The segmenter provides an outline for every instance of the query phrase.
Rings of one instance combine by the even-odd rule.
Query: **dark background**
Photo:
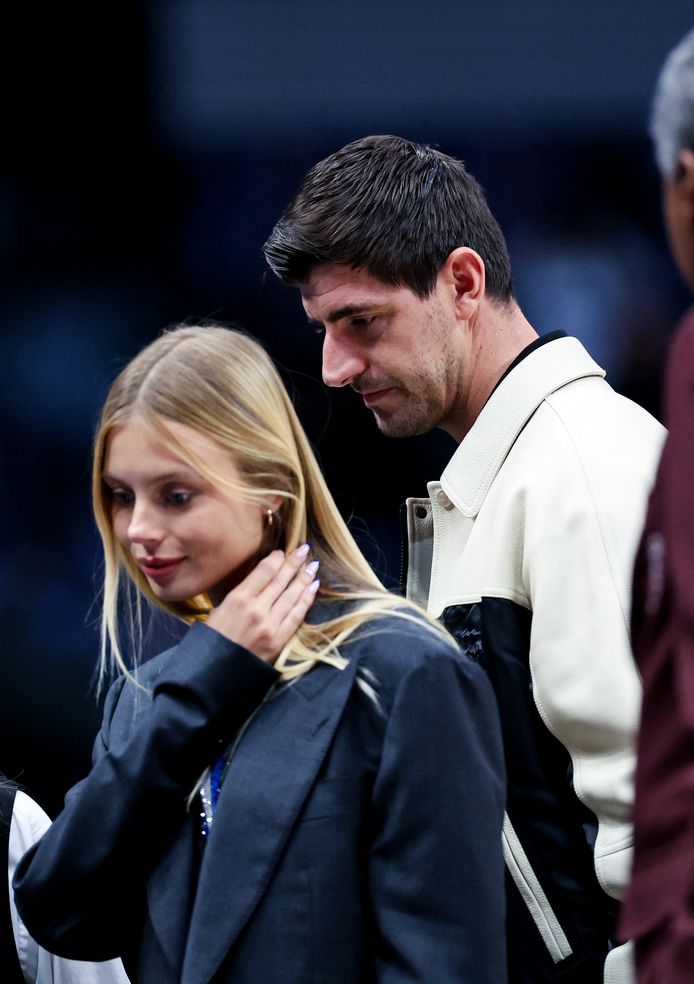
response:
[[[266,276],[260,247],[308,166],[351,139],[373,132],[393,132],[432,143],[463,159],[482,184],[508,237],[520,304],[540,334],[560,328],[581,337],[619,390],[659,413],[660,372],[668,334],[689,300],[669,261],[661,227],[659,185],[646,132],[651,93],[662,59],[694,21],[683,0],[608,0],[596,5],[555,2],[319,2],[315,0],[175,0],[79,7],[6,4],[0,17],[2,96],[0,180],[0,413],[0,598],[3,634],[0,719],[3,770],[29,787],[51,814],[58,810],[65,788],[85,771],[99,712],[90,682],[97,655],[98,548],[90,517],[88,481],[90,439],[100,401],[119,366],[170,322],[202,317],[239,322],[262,339],[287,371],[305,425],[319,451],[329,483],[376,568],[392,585],[399,569],[398,505],[439,474],[452,448],[444,434],[395,443],[379,437],[370,415],[350,393],[326,392],[320,381],[320,339],[308,328],[296,293]]]

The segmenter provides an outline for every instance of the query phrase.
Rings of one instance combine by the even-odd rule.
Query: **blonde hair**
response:
[[[116,378],[107,397],[95,437],[92,482],[94,514],[104,549],[104,573],[100,680],[113,664],[130,676],[119,638],[119,602],[124,596],[136,649],[132,661],[137,662],[142,630],[142,599],[185,621],[204,620],[212,607],[207,597],[202,595],[180,602],[163,602],[154,595],[143,573],[113,535],[110,492],[102,478],[108,438],[113,428],[135,416],[147,423],[178,456],[219,489],[264,507],[270,499],[281,498],[274,524],[266,530],[265,553],[278,546],[289,552],[308,540],[321,571],[320,599],[352,603],[337,605],[334,618],[318,623],[305,622],[286,646],[275,665],[285,680],[311,669],[318,661],[345,665],[337,649],[350,634],[386,611],[426,623],[449,639],[441,627],[413,605],[387,592],[367,563],[337,509],[288,394],[273,363],[260,344],[242,332],[219,326],[180,326],[168,330],[139,353]],[[244,483],[237,488],[213,472],[165,426],[167,421],[182,423],[214,440],[231,455]],[[123,592],[123,571],[135,590]]]

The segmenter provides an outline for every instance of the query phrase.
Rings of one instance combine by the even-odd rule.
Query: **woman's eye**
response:
[[[128,506],[132,505],[134,498],[133,493],[125,489],[112,488],[111,493],[112,502],[120,506]]]
[[[164,500],[167,505],[176,506],[184,506],[191,500],[191,493],[186,491],[178,490],[173,490],[168,492],[164,496]]]

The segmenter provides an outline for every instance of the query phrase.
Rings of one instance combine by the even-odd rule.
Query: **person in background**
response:
[[[49,828],[50,820],[36,802],[14,784],[0,776],[0,854],[7,862],[8,888],[0,896],[0,981],[4,984],[129,984],[120,960],[98,963],[75,961],[56,956],[38,945],[28,932],[17,912],[12,887],[12,881],[17,864],[21,857]]]
[[[327,384],[356,389],[385,436],[403,437],[442,427],[459,444],[440,481],[429,482],[429,497],[408,500],[408,595],[444,621],[469,656],[486,669],[496,693],[504,731],[508,784],[504,837],[507,877],[509,979],[513,984],[623,982],[631,979],[630,947],[614,947],[616,913],[630,869],[633,750],[641,692],[628,637],[631,574],[636,546],[663,438],[663,427],[642,409],[614,392],[580,342],[558,332],[539,338],[515,300],[506,242],[478,184],[459,161],[432,148],[394,136],[371,136],[347,145],[310,170],[264,247],[269,264],[284,281],[298,285],[308,317],[323,333],[323,378]]]
[[[665,383],[665,417],[669,432],[656,478],[634,571],[632,641],[644,688],[637,765],[634,866],[621,925],[622,934],[636,941],[638,984],[689,984],[694,978],[694,858],[692,848],[694,821],[694,308],[686,314],[676,330],[669,355]],[[657,83],[650,126],[663,185],[664,216],[673,257],[687,285],[694,290],[694,29],[685,36],[667,58]]]
[[[166,333],[141,352],[115,380],[102,413],[94,453],[93,500],[105,556],[103,627],[104,657],[111,651],[124,673],[109,691],[92,771],[67,797],[64,811],[19,864],[14,882],[19,913],[38,941],[67,956],[100,960],[122,954],[132,979],[143,984],[405,984],[413,981],[504,984],[505,971],[502,828],[505,787],[500,727],[492,690],[481,668],[462,658],[449,635],[424,613],[385,590],[364,560],[335,506],[279,375],[264,350],[248,336],[219,327],[185,327]],[[126,603],[129,588],[136,592],[134,626],[144,599],[191,624],[179,644],[130,672],[118,631],[118,602]]]

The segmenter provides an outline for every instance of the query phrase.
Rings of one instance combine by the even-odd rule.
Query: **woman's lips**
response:
[[[184,558],[165,558],[161,559],[153,559],[148,561],[144,560],[139,562],[140,568],[147,577],[156,580],[164,579],[173,573],[180,565]]]

